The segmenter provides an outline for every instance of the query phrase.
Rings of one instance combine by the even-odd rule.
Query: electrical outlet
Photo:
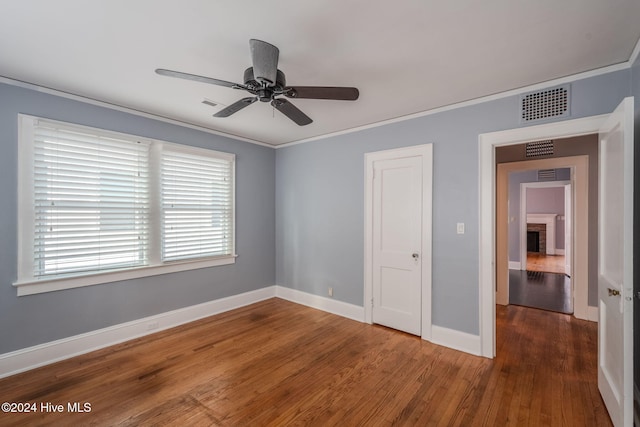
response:
[[[148,332],[150,330],[158,329],[159,327],[159,322],[155,321],[147,324],[147,328]]]
[[[328,289],[328,296],[333,297],[333,289],[334,288],[330,287]]]

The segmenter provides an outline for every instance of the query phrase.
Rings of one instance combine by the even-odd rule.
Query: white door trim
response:
[[[495,270],[496,264],[495,250],[496,246],[495,234],[496,230],[495,187],[496,183],[495,148],[499,146],[513,145],[531,141],[578,136],[598,133],[600,127],[609,115],[596,116],[496,132],[479,134],[479,227],[480,233],[479,246],[479,317],[481,348],[482,355],[493,359],[496,351],[495,324],[496,274]]]
[[[573,278],[573,250],[575,234],[574,215],[575,217],[574,201],[575,197],[574,196],[575,185],[569,184],[564,186],[564,208],[565,216],[564,247],[561,253],[565,256],[565,274]]]
[[[432,181],[433,147],[431,143],[417,146],[365,153],[365,195],[364,266],[364,310],[366,323],[372,323],[373,270],[373,163],[378,160],[394,157],[396,158],[421,156],[423,160],[422,228],[423,233],[421,253],[422,271],[422,314],[421,337],[426,340],[431,340],[431,325],[432,249]]]

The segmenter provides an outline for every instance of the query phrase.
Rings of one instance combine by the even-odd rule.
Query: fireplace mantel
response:
[[[546,224],[546,255],[555,255],[555,246],[556,248],[555,239],[556,233],[555,231],[557,214],[527,214],[527,224]]]

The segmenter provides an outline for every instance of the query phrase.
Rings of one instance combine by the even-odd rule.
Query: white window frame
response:
[[[18,114],[18,204],[17,208],[18,278],[12,285],[17,288],[17,295],[21,296],[94,285],[195,269],[232,264],[237,256],[235,252],[236,225],[235,204],[235,155],[211,150],[115,132],[27,115]],[[149,174],[150,221],[149,257],[148,265],[114,270],[93,272],[63,277],[49,278],[36,278],[33,274],[33,227],[35,221],[33,199],[33,147],[33,130],[36,120],[44,120],[69,128],[74,128],[85,132],[90,131],[101,135],[146,142],[150,143]],[[173,150],[185,151],[194,154],[227,160],[231,162],[233,223],[232,234],[232,250],[230,255],[202,258],[180,261],[161,262],[161,206],[160,187],[161,155],[163,147]]]

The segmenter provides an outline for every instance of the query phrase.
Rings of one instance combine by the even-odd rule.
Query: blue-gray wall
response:
[[[544,214],[549,213],[558,215],[556,218],[555,249],[564,249],[565,232],[564,207],[565,192],[564,187],[555,187],[553,188],[532,188],[527,190],[527,198],[526,202],[527,210],[527,214]]]
[[[478,134],[520,127],[518,116],[518,96],[501,99],[313,142],[278,149],[276,155],[276,280],[279,285],[324,296],[329,285],[333,287],[335,299],[362,306],[364,286],[364,153],[386,149],[432,143],[434,148],[433,235],[433,294],[432,319],[434,324],[472,334],[479,334],[479,235]],[[631,73],[628,69],[572,82],[571,119],[611,112],[623,98],[630,95]],[[466,223],[466,234],[456,235],[456,222]]]
[[[433,240],[433,324],[473,334],[479,334],[478,277],[478,134],[519,127],[517,96],[510,97],[335,137],[276,150],[15,86],[0,84],[0,200],[0,354],[155,314],[277,284],[324,296],[329,286],[334,287],[334,299],[362,306],[363,302],[364,222],[364,154],[371,151],[430,143],[434,144]],[[237,251],[240,256],[235,265],[204,269],[17,298],[11,283],[16,279],[17,112],[234,153],[237,157]],[[633,70],[624,70],[572,82],[571,119],[611,112],[623,98],[633,93],[640,98],[640,68],[637,63]],[[456,235],[456,222],[466,223],[466,234]]]
[[[508,202],[509,218],[514,218],[514,221],[509,220],[508,237],[509,262],[520,262],[520,221],[522,220],[520,210],[521,210],[520,201],[521,183],[537,182],[537,170],[528,170],[526,171],[518,171],[509,173],[508,180]]]
[[[150,119],[10,85],[0,84],[0,208],[0,354],[128,321],[257,289],[275,284],[275,150],[268,148]],[[12,284],[17,278],[17,211],[17,113],[22,113],[194,146],[208,148],[236,154],[237,165],[236,198],[236,248],[239,255],[235,264],[61,291],[18,297]]]

